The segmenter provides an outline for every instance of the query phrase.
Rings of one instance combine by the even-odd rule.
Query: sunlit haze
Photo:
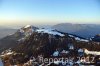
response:
[[[99,24],[100,22],[100,1],[98,0],[0,0],[0,25],[3,26],[19,26],[28,24],[39,25],[52,25],[60,23],[86,23]]]

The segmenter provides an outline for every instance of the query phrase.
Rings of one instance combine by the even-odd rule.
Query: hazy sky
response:
[[[39,24],[39,25],[43,24],[55,24],[64,22],[75,23],[98,23],[96,24],[100,23],[100,0],[0,0],[0,25],[19,25],[32,24],[36,24],[34,25]]]

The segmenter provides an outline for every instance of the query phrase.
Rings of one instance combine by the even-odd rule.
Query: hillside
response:
[[[30,35],[22,42],[20,43],[15,47],[5,51],[1,54],[1,56],[4,62],[5,61],[6,61],[5,66],[11,65],[26,66],[33,66],[31,65],[36,66],[38,65],[43,66],[52,66],[52,64],[53,63],[47,64],[49,63],[43,63],[39,62],[39,57],[48,58],[70,57],[73,57],[75,61],[74,61],[70,63],[68,62],[69,65],[74,64],[74,62],[80,64],[83,62],[77,60],[78,55],[79,57],[86,56],[93,56],[97,55],[96,56],[100,55],[99,52],[95,52],[100,50],[100,44],[99,44],[96,42],[95,42],[81,38],[77,36],[67,33],[60,32],[56,30],[52,29],[38,29],[35,31]],[[52,62],[54,63],[53,65],[54,66],[54,65],[59,66],[60,61],[59,63],[59,60],[58,62]],[[95,61],[98,59],[93,60]],[[35,62],[34,60],[35,57]],[[62,61],[61,63],[63,63]],[[57,63],[58,63],[57,65],[56,63]],[[81,53],[83,54],[80,54]]]

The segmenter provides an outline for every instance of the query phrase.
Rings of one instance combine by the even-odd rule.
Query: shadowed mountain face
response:
[[[62,32],[71,33],[72,34],[76,34],[73,36],[78,35],[86,38],[97,34],[98,32],[99,34],[99,27],[100,29],[99,25],[92,25],[88,24],[90,25],[86,24],[88,25],[84,24],[73,24],[67,23],[63,24],[59,24],[52,27]],[[18,30],[13,34],[7,36],[1,39],[0,40],[0,52],[2,52],[2,51],[7,49],[10,48],[14,47],[14,46],[18,45],[19,42],[22,42],[26,39],[25,38],[29,37],[29,35],[30,35],[37,29],[39,28],[30,25],[26,25],[28,26],[25,26]],[[1,31],[0,34],[2,33],[5,34],[7,32],[8,33],[12,31],[13,33],[13,29],[10,31],[9,29],[5,29],[5,32],[3,33],[4,30]],[[92,37],[93,41],[98,41],[99,43],[100,39],[99,41],[100,37],[100,36],[98,37],[99,36],[95,36],[93,39]],[[47,32],[49,32],[48,30]]]
[[[92,40],[96,42],[100,42],[100,34],[95,35],[93,38],[92,36]]]
[[[31,65],[35,66],[35,65],[30,63],[30,59],[31,61],[34,56],[37,60],[36,61],[37,65],[36,66],[40,64],[40,65],[43,63],[39,63],[38,57],[41,56],[45,58],[58,57],[76,57],[80,54],[78,54],[78,49],[83,48],[85,48],[92,51],[96,51],[100,50],[100,44],[98,44],[95,42],[87,40],[71,34],[67,33],[60,32],[56,30],[48,29],[38,29],[34,31],[34,33],[33,31],[31,35],[28,35],[24,41],[19,43],[20,44],[16,45],[17,46],[10,49],[12,50],[8,50],[6,54],[6,51],[2,53],[2,58],[4,61],[8,61],[5,63],[4,62],[5,66],[15,65],[24,66],[24,65],[29,66],[33,66]],[[44,66],[49,66],[45,64],[44,64]],[[64,55],[63,53],[64,51]],[[9,64],[11,65],[8,65]],[[27,65],[28,64],[30,65]]]
[[[85,38],[89,38],[95,36],[95,35],[100,33],[100,25],[90,24],[76,24],[66,23],[62,23],[60,24],[55,25],[51,28],[53,28],[63,32],[74,34]]]
[[[25,37],[26,37],[30,35],[35,29],[36,29],[38,28],[28,25],[18,30],[14,33],[5,37],[1,39],[0,40],[0,52],[2,52],[4,50],[15,47],[17,45],[19,45],[17,44],[25,39]],[[5,30],[5,32],[6,32],[6,31]]]
[[[88,50],[93,51],[99,51],[100,49],[100,44],[99,42],[95,42],[91,40],[88,40],[73,34],[67,33],[62,32],[54,29],[48,29],[42,28],[42,29],[32,26],[28,25],[24,27],[23,27],[15,32],[14,34],[7,36],[0,40],[0,51],[3,51],[0,55],[5,66],[17,65],[20,66],[37,66],[39,65],[44,66],[42,65],[46,66],[50,66],[49,65],[45,64],[39,62],[39,58],[40,56],[44,58],[50,58],[67,57],[74,57],[74,60],[77,60],[76,57],[81,56],[79,57],[83,56],[87,56],[89,52],[90,53],[89,57],[90,56],[96,55],[96,52],[93,53],[88,51]],[[35,60],[37,61],[33,62],[34,59],[33,58],[37,59]],[[77,28],[77,30],[80,30],[80,28]],[[55,66],[53,65],[51,64],[51,66]],[[6,50],[4,51],[2,50]],[[98,56],[98,53],[97,54]],[[31,63],[32,62],[34,63]]]

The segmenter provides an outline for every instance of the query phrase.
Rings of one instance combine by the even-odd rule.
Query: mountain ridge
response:
[[[62,32],[69,33],[80,36],[86,38],[90,38],[94,36],[95,36],[95,35],[100,33],[100,29],[99,31],[100,27],[100,25],[94,24],[79,24],[65,23],[61,23],[56,25],[55,25],[51,28],[53,28],[57,30]]]
[[[13,37],[15,36],[15,38],[18,37],[16,40],[19,42],[17,43],[15,43],[14,46],[8,48],[8,50],[6,50],[1,53],[1,57],[5,66],[15,65],[22,66],[26,65],[28,66],[43,65],[45,66],[49,64],[41,63],[38,62],[39,60],[36,61],[36,65],[33,60],[35,59],[32,59],[33,57],[38,59],[39,56],[41,56],[45,58],[63,57],[74,57],[75,59],[76,60],[76,57],[79,56],[79,57],[84,56],[93,56],[97,55],[97,57],[100,53],[98,52],[100,49],[100,43],[85,39],[76,35],[70,34],[71,33],[66,33],[53,29],[49,29],[32,27],[33,26],[28,25],[26,29],[26,26],[23,27],[16,32]],[[31,64],[28,62],[32,61],[32,63]],[[81,62],[80,60],[78,64],[82,63]],[[79,61],[74,61],[77,63]],[[12,45],[14,43],[13,41]],[[58,65],[60,63],[59,61]],[[82,54],[79,53],[81,52]],[[71,64],[73,63],[68,63]],[[6,64],[5,62],[6,60]],[[51,63],[50,65],[52,65]],[[25,39],[22,39],[23,38]]]

